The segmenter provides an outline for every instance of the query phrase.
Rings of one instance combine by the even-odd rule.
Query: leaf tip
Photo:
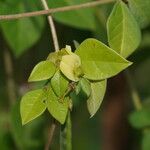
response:
[[[133,63],[134,62],[128,61],[128,66],[131,66]]]
[[[32,71],[28,79],[28,82],[31,82],[38,81],[34,79],[36,78],[32,75]]]
[[[29,75],[28,82],[32,82],[32,77],[30,76]]]
[[[62,126],[65,122],[65,120],[58,121],[61,123]]]
[[[94,117],[95,114],[90,114],[90,119]]]
[[[23,127],[25,125],[29,122],[23,119],[21,120],[23,121],[21,122]]]

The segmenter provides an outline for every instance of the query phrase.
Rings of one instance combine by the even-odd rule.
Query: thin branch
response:
[[[59,51],[59,47],[57,35],[53,19],[51,15],[50,15],[46,18],[48,18],[48,20],[51,31],[52,36],[55,49],[55,51]],[[45,146],[45,150],[49,150],[50,148],[51,143],[54,133],[56,126],[55,118],[52,124],[49,132],[47,133],[49,133],[48,140]],[[47,4],[46,0],[41,0],[43,6],[45,10],[49,10],[48,4]]]
[[[53,19],[51,15],[49,15],[48,18],[48,20],[50,27],[52,35],[54,45],[55,49],[55,51],[58,51],[59,50],[59,46],[58,41],[56,30]],[[45,10],[49,10],[49,8],[47,4],[46,0],[41,0],[42,3]]]
[[[55,130],[56,126],[55,119],[53,123],[54,124],[52,124],[48,133],[49,133],[48,138],[48,140],[45,146],[45,150],[49,150],[50,148],[50,147],[52,140]]]
[[[3,20],[12,20],[24,18],[31,17],[39,16],[44,15],[48,15],[53,13],[62,12],[68,11],[82,9],[80,8],[85,8],[94,7],[98,5],[110,3],[116,1],[114,0],[96,0],[98,1],[89,2],[82,4],[75,5],[71,6],[60,7],[51,9],[38,11],[23,13],[8,15],[0,15],[0,21]]]
[[[138,110],[142,109],[142,103],[139,95],[137,91],[133,82],[132,76],[131,75],[129,71],[130,70],[126,70],[125,72],[127,79],[130,89],[133,102],[135,109]]]

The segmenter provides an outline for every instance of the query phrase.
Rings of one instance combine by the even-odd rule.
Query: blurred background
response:
[[[137,112],[134,108],[130,94],[131,92],[127,81],[124,72],[108,80],[107,91],[105,98],[100,109],[94,118],[90,118],[84,101],[81,96],[74,103],[74,107],[72,112],[73,136],[73,150],[150,150],[150,133],[149,129],[150,123],[150,11],[149,13],[150,6],[148,2],[150,0],[145,0],[146,4],[142,4],[142,0],[130,0],[128,5],[142,28],[142,41],[137,51],[128,59],[134,63],[130,68],[133,83],[143,103],[144,108],[141,112]],[[12,21],[0,21],[0,150],[43,150],[47,139],[47,132],[52,119],[48,112],[23,127],[21,123],[19,107],[21,96],[28,91],[32,89],[38,89],[44,84],[41,82],[34,84],[27,83],[27,80],[32,69],[38,62],[44,60],[50,52],[54,51],[54,47],[52,41],[50,29],[45,16],[39,17],[29,18]],[[66,45],[71,45],[74,50],[74,40],[80,43],[87,38],[93,37],[107,44],[106,22],[114,4],[112,3],[91,8],[66,12],[62,13],[57,13],[53,15],[57,31],[60,46],[62,49]],[[42,10],[40,0],[34,1],[36,0],[0,0],[0,15]],[[93,0],[72,0],[68,1],[64,0],[58,1],[48,0],[49,7],[59,7],[83,3]],[[59,150],[59,127],[58,125],[52,143],[52,150]],[[144,12],[138,13],[133,2],[136,2]]]

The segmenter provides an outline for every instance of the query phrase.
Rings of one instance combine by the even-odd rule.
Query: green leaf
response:
[[[91,82],[91,94],[87,102],[87,105],[89,113],[90,113],[91,117],[93,117],[98,110],[103,100],[105,94],[107,81],[105,80],[101,81],[93,82]]]
[[[62,73],[58,70],[54,75],[51,80],[51,85],[53,90],[58,97],[59,97],[63,96],[68,87],[68,85],[69,81],[64,77]]]
[[[45,110],[46,108],[46,104],[43,102],[47,99],[46,98],[44,91],[41,89],[37,90],[35,90],[27,93],[23,96],[21,101],[20,110],[21,114],[22,122],[23,125],[36,118],[42,114]]]
[[[45,24],[43,17],[36,17],[34,18],[30,18],[20,19],[13,21],[2,21],[0,22],[0,26],[2,30],[2,32],[5,38],[12,50],[15,55],[16,56],[18,57],[19,56],[25,51],[35,44],[40,38],[42,34]],[[18,1],[14,0],[16,1],[5,0],[0,2],[1,9],[0,10],[0,14],[8,14],[31,11],[37,10],[39,7],[39,2],[35,3],[35,1],[34,0]]]
[[[150,10],[149,12],[150,6],[150,1],[148,0],[130,0],[129,3],[129,7],[131,11],[135,17],[141,27],[143,28],[147,27],[150,23],[150,18],[149,20],[150,16]]]
[[[68,113],[68,117],[67,115],[66,123],[65,124],[61,126],[60,137],[60,150],[72,150],[72,133],[71,128],[72,130],[71,120],[71,116],[69,111]]]
[[[28,80],[29,82],[34,81],[38,81],[45,80],[50,78],[54,75],[55,71],[55,65],[51,62],[47,60],[48,61],[42,61],[36,65],[32,71]]]
[[[93,30],[95,29],[95,25],[94,10],[91,8],[86,8],[88,9],[72,10],[74,11],[63,12],[55,14],[53,14],[54,19],[57,19],[55,20],[64,24],[78,28],[88,29]],[[52,8],[67,6],[70,6],[83,3],[90,1],[92,0],[62,0],[58,2],[60,3],[58,3],[53,0],[48,0],[49,7]]]
[[[126,60],[114,51],[99,41],[95,39],[88,39],[84,41],[83,41],[75,52],[81,59],[81,66],[83,70],[84,76],[86,78],[93,80],[100,80],[108,78],[113,76],[117,74],[132,64],[130,62]]]
[[[141,109],[143,110],[135,111],[132,113],[131,114],[129,117],[130,124],[134,127],[138,129],[139,129],[150,126],[150,110],[148,109],[143,109],[145,108]]]
[[[81,92],[85,94],[87,98],[90,96],[91,92],[91,87],[90,83],[87,79],[83,78],[82,77],[79,81],[79,82],[75,90],[76,90],[76,94],[79,94]]]
[[[141,34],[140,29],[136,21],[126,5],[121,1],[120,1],[116,3],[108,19],[107,24],[108,40],[110,47],[126,58],[127,57],[132,54],[139,45],[139,44],[141,40]]]
[[[65,122],[68,111],[68,103],[69,99],[70,98],[66,97],[62,100],[59,99],[55,94],[50,86],[49,86],[47,90],[47,104],[48,110],[53,117],[62,124],[66,123]]]

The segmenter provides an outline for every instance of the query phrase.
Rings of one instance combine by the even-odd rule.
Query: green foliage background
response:
[[[52,120],[50,116],[47,112],[39,118],[25,126],[21,126],[21,120],[19,112],[19,104],[21,96],[27,91],[32,88],[42,87],[43,83],[33,84],[27,85],[27,80],[32,69],[38,62],[44,60],[50,52],[54,51],[50,30],[47,22],[46,17],[34,17],[36,18],[31,18],[12,21],[0,21],[0,149],[5,150],[13,149],[24,150],[39,150],[43,149],[47,136],[47,129]],[[127,97],[127,101],[129,101],[129,108],[134,112],[129,115],[129,122],[134,129],[134,132],[128,133],[135,135],[143,130],[143,128],[150,126],[150,114],[149,110],[150,105],[149,101],[150,93],[150,76],[149,78],[150,70],[149,68],[150,64],[150,19],[150,0],[129,0],[128,6],[141,28],[142,32],[142,41],[137,51],[128,58],[134,63],[131,68],[132,75],[138,91],[143,103],[144,109],[139,112],[135,112],[128,96]],[[87,38],[94,37],[102,41],[108,45],[107,40],[107,35],[106,22],[113,7],[113,3],[97,7],[55,14],[53,16],[55,21],[60,47],[65,47],[66,44],[74,47],[73,40],[77,41],[80,43]],[[81,94],[79,97],[79,101],[75,101],[75,107],[72,114],[73,130],[73,149],[82,150],[80,149],[93,150],[97,150],[101,149],[103,140],[102,135],[102,124],[101,122],[103,117],[102,113],[106,110],[103,103],[101,109],[94,118],[89,119],[89,115],[85,106],[85,102]],[[43,10],[39,1],[27,0],[0,0],[0,14],[9,14],[16,13],[39,10]],[[12,61],[14,73],[14,78],[16,86],[17,96],[16,103],[12,106],[8,100],[7,83],[9,77],[6,73],[6,67],[4,63],[4,54],[7,50],[9,51]],[[149,150],[150,148],[149,142],[150,138],[150,132],[146,130],[139,135],[139,140],[136,136],[131,140],[136,141],[132,143],[133,146],[140,142],[142,150]],[[52,0],[48,0],[49,5],[51,8],[65,6],[87,2],[86,0],[61,0],[61,2],[56,2]],[[52,149],[58,149],[59,132],[57,131],[53,142]],[[120,28],[120,31],[115,30],[117,35],[119,32],[125,32],[127,38],[131,33],[126,29],[124,30]],[[131,38],[137,38],[138,34],[135,30],[134,32],[136,36]],[[127,47],[131,45],[129,40]],[[136,41],[132,46],[136,47]],[[124,14],[124,9],[120,14]],[[111,42],[109,39],[109,44],[111,47]],[[117,21],[121,22],[117,17]]]

